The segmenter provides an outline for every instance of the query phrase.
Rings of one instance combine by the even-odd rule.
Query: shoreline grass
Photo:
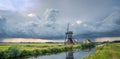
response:
[[[91,54],[85,58],[83,59],[119,59],[120,57],[120,43],[108,43],[103,46],[97,47],[94,54]]]
[[[13,44],[9,43],[11,44],[1,44],[0,47],[0,59],[16,58],[17,58],[21,57],[19,58],[24,57],[35,56],[39,56],[53,54],[64,52],[69,51],[73,49],[82,49],[94,47],[94,44],[82,44],[70,45],[66,46],[64,45],[50,44]]]

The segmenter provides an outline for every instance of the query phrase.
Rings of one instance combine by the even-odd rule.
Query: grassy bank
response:
[[[3,43],[1,44],[0,45],[0,59],[16,58],[23,57],[36,56],[45,55],[54,54],[67,51],[74,49],[83,49],[93,47],[95,46],[92,44],[79,44],[71,46],[60,45],[56,44],[15,44],[9,43],[5,44]]]
[[[90,55],[87,57],[85,58],[88,59],[120,59],[120,43],[109,43],[107,44],[106,44],[102,46],[96,48],[95,53]]]

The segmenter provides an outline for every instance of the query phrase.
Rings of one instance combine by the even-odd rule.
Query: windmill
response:
[[[66,34],[65,41],[65,45],[73,45],[74,43],[73,38],[72,40],[72,36],[73,32],[71,31],[69,31],[69,24],[68,22],[67,31],[65,34]]]

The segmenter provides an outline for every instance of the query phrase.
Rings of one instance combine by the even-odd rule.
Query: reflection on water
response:
[[[81,51],[86,51],[87,52],[91,51],[91,48],[88,48]]]
[[[77,51],[73,50],[75,51],[66,52],[66,59],[74,59],[74,54],[77,52],[79,52],[79,50],[75,50]],[[86,52],[90,52],[91,50],[91,48],[86,49],[82,50],[82,51]]]
[[[32,57],[28,59],[81,59],[86,56],[89,55],[89,54],[94,52],[94,48],[90,49],[80,50],[75,50],[71,51],[58,54],[51,55],[45,56]]]
[[[74,59],[73,51],[69,51],[71,52],[66,52],[66,59]]]

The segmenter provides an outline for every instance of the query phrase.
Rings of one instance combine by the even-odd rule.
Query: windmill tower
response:
[[[65,34],[66,34],[65,41],[65,45],[73,45],[74,43],[72,37],[73,32],[71,31],[69,31],[69,24],[68,22],[67,31]]]

